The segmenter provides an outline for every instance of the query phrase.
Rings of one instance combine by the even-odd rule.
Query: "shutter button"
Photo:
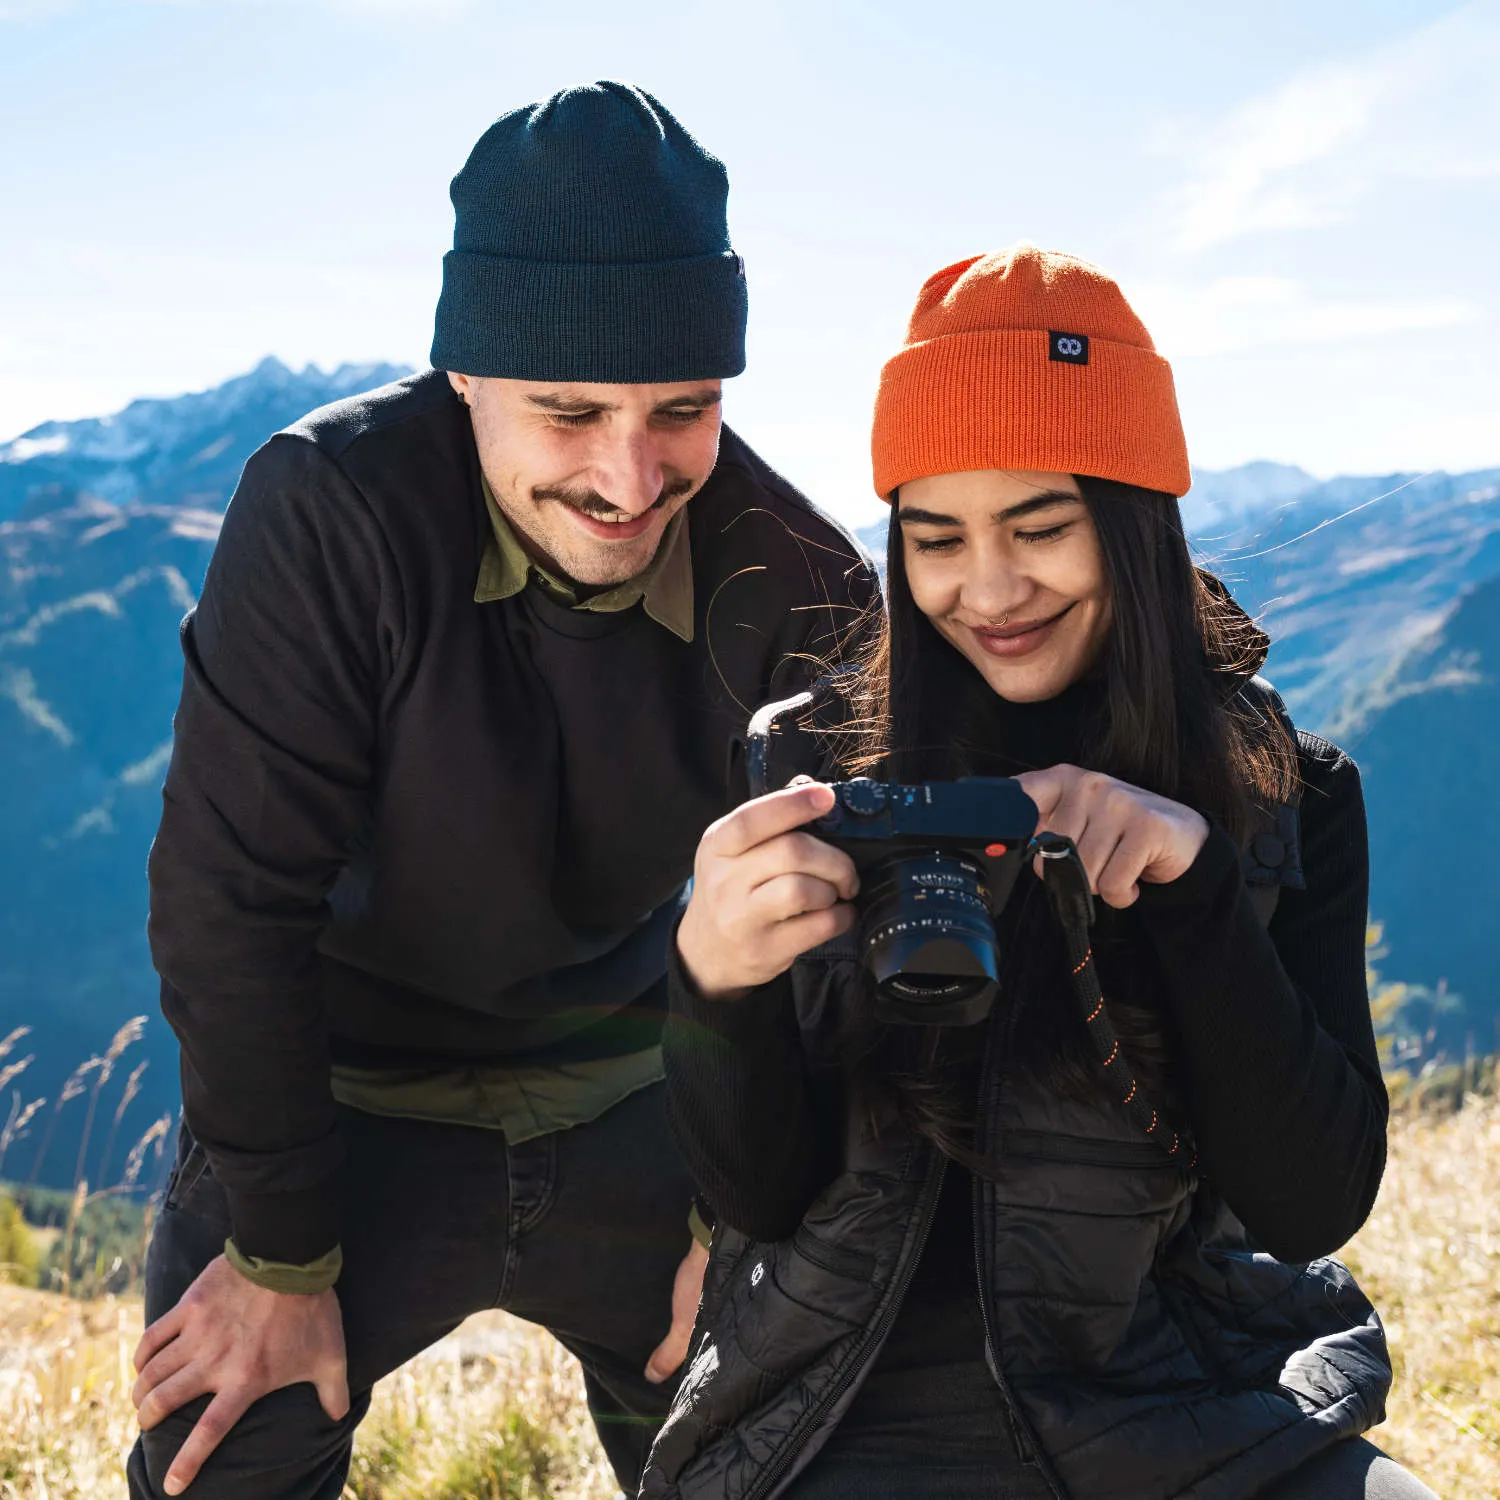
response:
[[[1279,869],[1284,863],[1287,851],[1284,841],[1274,834],[1264,833],[1255,837],[1251,847],[1254,858],[1261,867],[1269,869]]]

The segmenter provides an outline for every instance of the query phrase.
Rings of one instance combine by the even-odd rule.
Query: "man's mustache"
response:
[[[539,486],[532,489],[531,496],[534,501],[556,501],[589,516],[602,519],[620,514],[619,508],[592,489],[577,490],[562,486]],[[666,482],[658,496],[649,509],[654,510],[660,509],[670,501],[691,492],[696,482],[685,476],[678,476]]]

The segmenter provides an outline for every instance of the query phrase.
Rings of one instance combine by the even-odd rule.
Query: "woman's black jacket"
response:
[[[1191,875],[1217,891],[1202,919],[1170,910],[1150,925],[1175,962],[1153,967],[1175,1027],[1187,1112],[1201,1143],[1203,1166],[1190,1173],[1168,1159],[1100,1092],[1076,1096],[1013,1064],[1018,1005],[997,1004],[983,1042],[975,1147],[985,1165],[974,1177],[976,1274],[988,1332],[987,1360],[1009,1407],[1018,1446],[1060,1496],[1078,1500],[1243,1500],[1329,1445],[1378,1423],[1392,1373],[1378,1316],[1332,1251],[1369,1211],[1384,1159],[1384,1099],[1367,1022],[1342,1039],[1320,1025],[1319,973],[1336,985],[1363,921],[1363,813],[1354,766],[1327,744],[1302,735],[1305,891],[1287,818],[1259,843],[1287,885],[1267,937],[1246,890],[1238,853],[1219,832]],[[786,979],[717,1016],[678,976],[667,1049],[670,1098],[685,1154],[720,1215],[686,1374],[641,1486],[649,1500],[769,1500],[809,1462],[852,1401],[893,1323],[926,1241],[947,1162],[929,1143],[897,1123],[847,1106],[842,1041],[868,997],[852,946],[807,954]],[[772,1118],[785,1151],[734,1156],[735,1112]],[[1359,871],[1351,876],[1330,845],[1334,803],[1353,799]],[[735,1225],[761,1203],[801,1201],[800,1222]],[[819,1113],[836,1121],[828,1150],[811,1149]],[[1193,951],[1194,934],[1227,950],[1216,955]],[[735,1097],[736,1079],[761,1091],[760,1099]],[[759,1057],[739,1067],[740,1046]],[[1275,953],[1295,949],[1284,970]]]

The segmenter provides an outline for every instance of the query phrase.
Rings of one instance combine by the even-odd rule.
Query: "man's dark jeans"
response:
[[[369,1407],[370,1386],[479,1310],[498,1307],[550,1329],[581,1361],[595,1424],[623,1489],[633,1494],[653,1435],[673,1392],[643,1379],[645,1362],[669,1327],[673,1276],[690,1243],[686,1217],[693,1189],[667,1129],[662,1084],[630,1096],[595,1122],[514,1146],[499,1131],[383,1118],[341,1108],[339,1126],[348,1154],[338,1182],[345,1266],[338,1287],[347,1348],[351,1412],[339,1423],[325,1416],[310,1383],[286,1388],[256,1403],[209,1460],[187,1493],[189,1500],[337,1500],[344,1485],[355,1428]],[[225,1201],[200,1148],[183,1133],[176,1172],[153,1235],[147,1265],[146,1318],[166,1313],[221,1248],[230,1230]],[[138,1440],[127,1465],[131,1500],[157,1500],[171,1459],[208,1403],[202,1397]]]

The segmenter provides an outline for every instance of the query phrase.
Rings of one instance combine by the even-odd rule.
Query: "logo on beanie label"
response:
[[[1053,331],[1049,335],[1049,360],[1085,365],[1089,363],[1089,338],[1085,335]]]

